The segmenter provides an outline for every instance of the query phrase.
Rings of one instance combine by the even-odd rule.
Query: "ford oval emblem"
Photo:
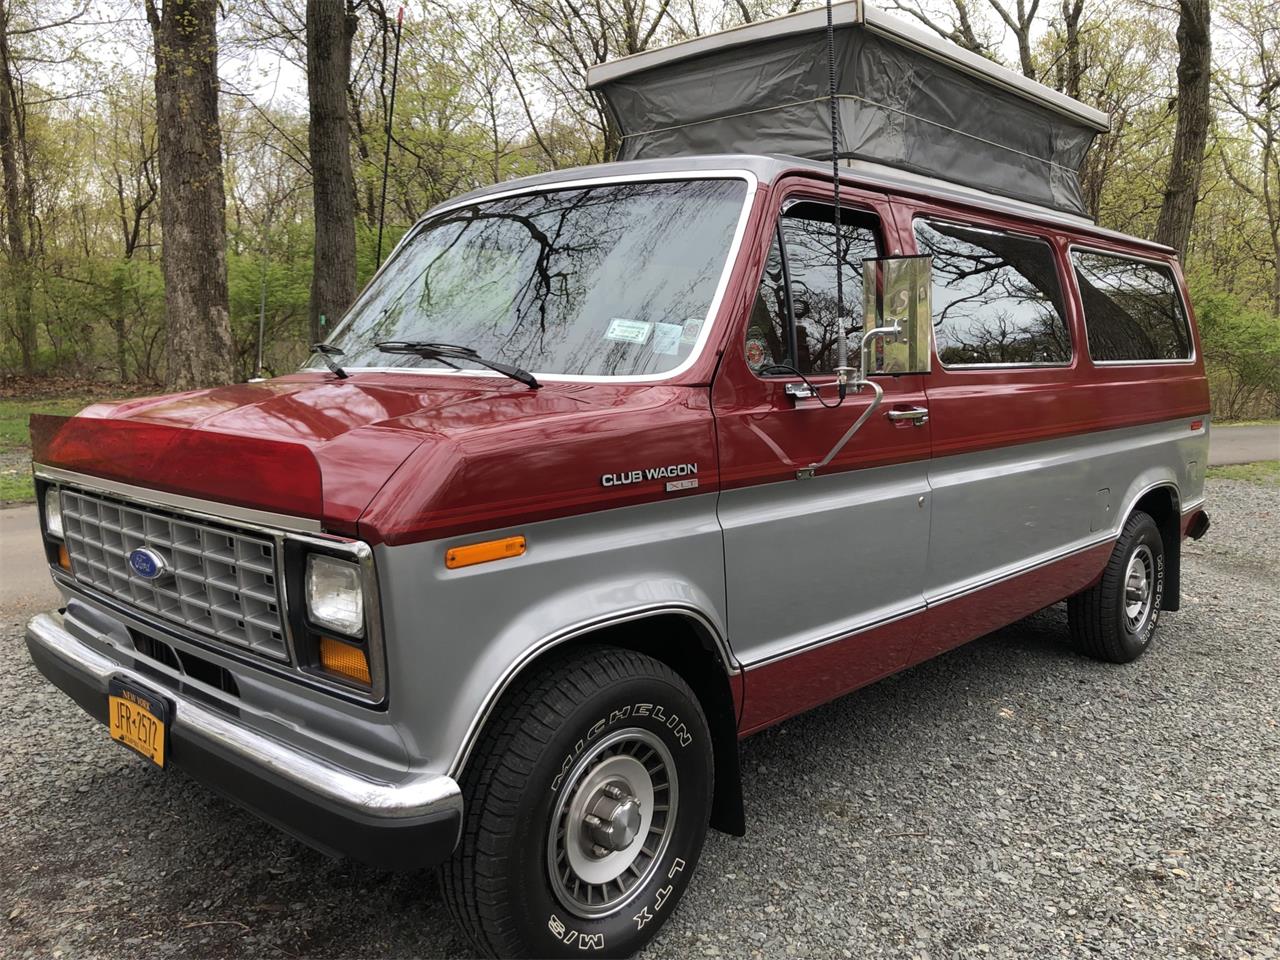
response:
[[[152,581],[157,579],[167,572],[167,564],[163,556],[151,549],[143,547],[133,550],[128,556],[128,562],[133,572],[141,578]]]

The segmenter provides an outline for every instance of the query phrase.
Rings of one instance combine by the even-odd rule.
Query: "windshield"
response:
[[[445,343],[469,348],[482,357],[539,373],[594,376],[656,375],[675,369],[694,352],[719,286],[746,195],[743,180],[704,179],[600,185],[505,197],[444,211],[410,238],[354,307],[329,342],[345,350],[344,367],[442,367],[439,362],[381,352],[376,343],[389,340]],[[450,358],[449,363],[464,369],[484,369],[478,363]]]

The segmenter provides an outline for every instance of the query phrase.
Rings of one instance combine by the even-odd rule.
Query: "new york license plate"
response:
[[[108,725],[111,737],[161,767],[165,766],[168,705],[159,697],[118,680],[111,680],[108,693],[109,709]]]

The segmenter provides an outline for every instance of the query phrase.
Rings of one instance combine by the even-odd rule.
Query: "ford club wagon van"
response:
[[[1180,543],[1208,530],[1203,493],[1210,407],[1196,329],[1174,251],[1100,228],[1075,212],[856,157],[839,169],[794,156],[741,154],[647,157],[498,184],[442,205],[414,227],[305,369],[264,382],[90,407],[74,418],[33,418],[35,471],[47,559],[66,606],[30,621],[27,646],[39,669],[124,744],[159,766],[175,765],[320,850],[399,870],[438,866],[446,903],[478,951],[499,955],[627,955],[645,944],[669,916],[694,874],[707,827],[745,832],[738,740],[1065,599],[1071,640],[1086,655],[1121,664],[1140,657],[1180,598]]]

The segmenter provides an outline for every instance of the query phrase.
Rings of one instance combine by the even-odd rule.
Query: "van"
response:
[[[485,187],[434,209],[410,232],[306,368],[268,381],[90,407],[74,418],[33,417],[34,465],[47,560],[66,607],[31,620],[27,646],[40,671],[148,763],[176,766],[320,850],[394,869],[438,867],[449,910],[478,952],[506,956],[629,955],[653,938],[693,878],[707,828],[745,832],[738,740],[1065,599],[1071,641],[1084,655],[1119,664],[1135,660],[1153,643],[1162,613],[1179,609],[1182,540],[1203,535],[1209,400],[1198,336],[1176,253],[1055,207],[857,157],[839,168],[792,156],[735,153],[640,158]]]

